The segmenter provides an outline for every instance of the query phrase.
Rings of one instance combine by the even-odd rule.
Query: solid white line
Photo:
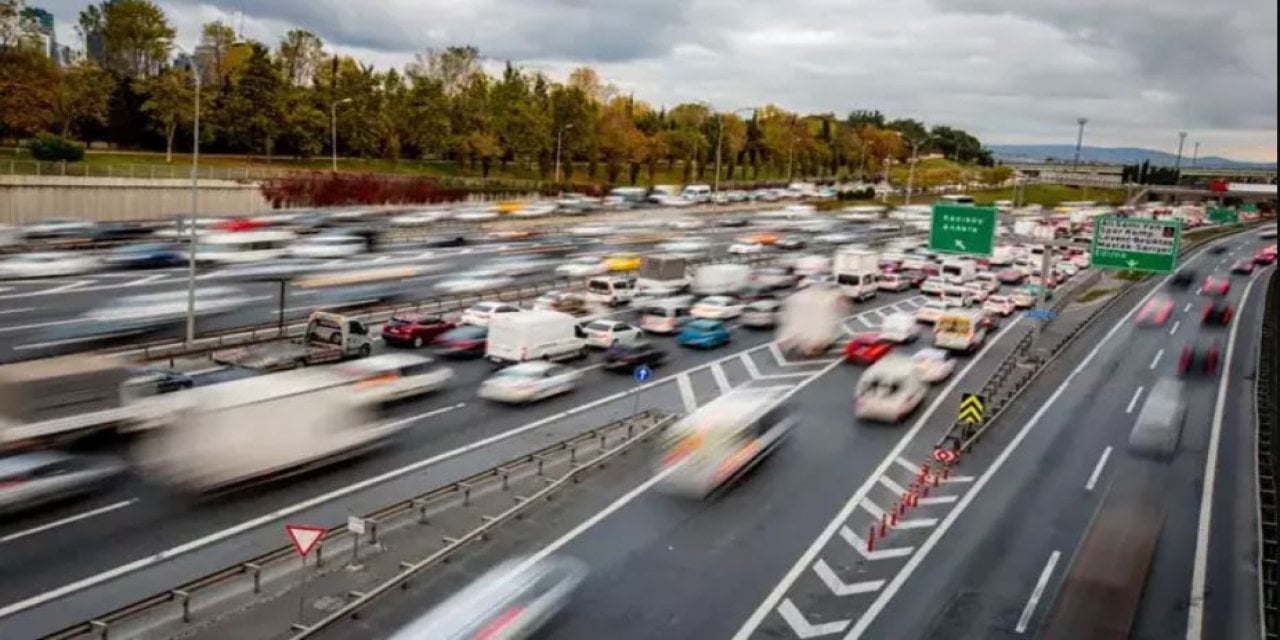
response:
[[[868,498],[864,498],[860,503],[863,509],[873,516],[874,519],[879,520],[887,513],[880,507]]]
[[[1016,633],[1024,634],[1052,573],[1061,556],[1060,551],[1056,550],[1051,553],[1047,563],[1041,573],[1015,628]]]
[[[712,375],[720,390],[721,394],[727,394],[732,388],[723,369],[719,363],[712,365],[710,368]]]
[[[1203,633],[1204,602],[1207,578],[1207,558],[1220,442],[1231,369],[1238,334],[1240,313],[1233,315],[1224,362],[1220,376],[1203,476],[1192,581],[1188,603],[1187,640],[1201,640]],[[1248,280],[1238,307],[1244,309],[1253,286],[1262,272]]]
[[[0,537],[0,543],[10,542],[81,520],[122,508],[137,502],[138,498],[130,498],[119,502],[62,519],[16,533]]]
[[[958,497],[954,495],[949,495],[947,496],[933,496],[926,498],[919,498],[918,503],[921,505],[926,505],[949,504],[957,501]]]
[[[881,475],[878,482],[899,497],[906,493],[906,489],[891,479],[886,475]]]
[[[1175,321],[1174,325],[1170,328],[1169,335],[1173,335],[1177,331],[1180,326],[1180,321]]]
[[[753,379],[761,377],[761,373],[753,361],[750,355],[743,353],[740,357],[741,362],[748,373]]]
[[[81,280],[57,287],[41,291],[42,294],[52,294],[67,291],[92,284],[93,284],[97,281],[91,280]]]
[[[156,274],[148,276],[126,283],[120,286],[137,286],[142,285],[159,280],[161,280],[168,277],[168,274]]]
[[[896,463],[901,466],[914,476],[921,474],[921,468],[914,464],[899,456],[895,460]]]
[[[1164,349],[1162,347],[1157,353],[1151,362],[1149,366],[1149,370],[1154,370],[1154,369],[1164,353]]]
[[[1102,453],[1085,485],[1085,489],[1090,492],[1093,490],[1107,462],[1112,451],[1112,446],[1107,446]]]
[[[37,308],[32,307],[30,308],[18,308],[14,309],[0,310],[0,315],[22,313],[36,310]]]
[[[1141,385],[1136,388],[1134,393],[1125,411],[1126,414],[1131,414],[1134,409],[1141,394],[1145,387]]]
[[[690,413],[694,412],[698,407],[695,394],[688,373],[677,376],[677,383],[685,411]]]

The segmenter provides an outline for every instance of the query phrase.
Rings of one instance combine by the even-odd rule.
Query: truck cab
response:
[[[942,313],[936,321],[934,328],[934,347],[956,351],[971,352],[980,347],[986,338],[986,329],[981,320],[981,312],[972,310],[958,310]]]
[[[636,288],[636,280],[630,277],[620,276],[604,276],[590,279],[587,284],[587,292],[586,296],[589,300],[611,306],[618,306],[630,303],[635,296]]]

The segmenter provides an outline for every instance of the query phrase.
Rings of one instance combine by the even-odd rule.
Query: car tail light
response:
[[[475,640],[491,640],[494,638],[501,637],[503,632],[514,623],[518,621],[525,611],[523,607],[513,607],[508,609],[488,623],[478,631],[474,637]]]
[[[8,480],[4,481],[0,481],[0,490],[5,490],[14,489],[22,485],[24,482],[17,480]]]

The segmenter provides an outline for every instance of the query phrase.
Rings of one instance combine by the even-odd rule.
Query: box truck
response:
[[[700,266],[695,272],[692,287],[694,293],[704,296],[717,295],[733,295],[746,287],[749,282],[751,267],[744,264],[716,264]]]
[[[843,294],[852,299],[860,301],[875,297],[878,290],[877,277],[879,273],[877,252],[862,248],[843,248],[836,251],[833,260],[833,274]]]
[[[486,357],[492,364],[503,365],[533,360],[564,360],[586,356],[586,340],[578,334],[577,319],[568,314],[546,310],[532,310],[496,316],[490,321],[487,342]]]

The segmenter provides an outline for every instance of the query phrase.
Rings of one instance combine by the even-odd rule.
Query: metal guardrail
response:
[[[362,517],[368,529],[360,536],[349,531],[344,523],[328,528],[315,547],[312,568],[321,572],[328,563],[341,566],[330,559],[355,544],[357,536],[373,544],[399,527],[422,525],[445,509],[469,505],[482,494],[508,492],[514,478],[538,478],[543,487],[528,495],[513,496],[514,505],[497,514],[480,516],[480,525],[456,537],[445,537],[441,548],[413,563],[401,562],[398,574],[373,588],[354,595],[341,609],[302,630],[301,638],[336,623],[425,570],[449,559],[468,545],[484,539],[500,526],[574,482],[589,470],[622,453],[672,422],[677,416],[654,410],[648,410],[588,431],[468,477],[396,503]],[[239,608],[271,587],[291,588],[298,568],[296,551],[292,545],[282,547],[46,636],[43,640],[66,640],[94,638],[155,637],[158,627],[168,625],[183,628],[213,619],[220,613]],[[567,471],[554,479],[547,474],[552,465],[567,466]],[[583,453],[596,454],[586,459]]]
[[[1280,370],[1275,363],[1280,326],[1280,270],[1272,272],[1265,299],[1265,307],[1255,383],[1256,452],[1257,458],[1259,550],[1259,589],[1262,635],[1267,640],[1280,639],[1280,501],[1277,494],[1277,477],[1280,473],[1280,452],[1275,449],[1278,433],[1275,419],[1278,411],[1276,389],[1280,382]]]

